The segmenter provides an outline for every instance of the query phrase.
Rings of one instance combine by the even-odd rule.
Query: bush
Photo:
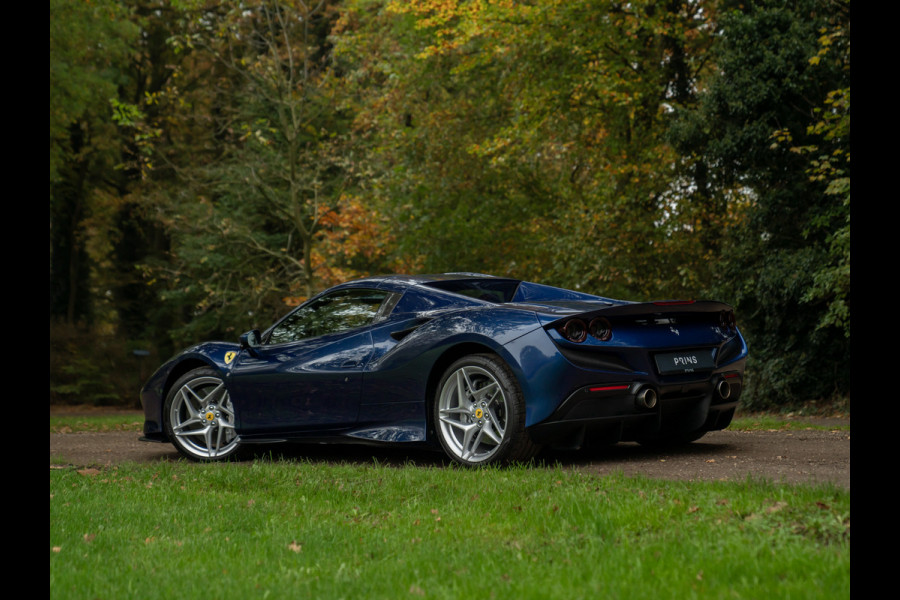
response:
[[[87,404],[102,406],[140,407],[139,390],[158,362],[156,352],[151,349],[149,356],[136,356],[134,350],[150,347],[140,340],[129,341],[114,333],[102,333],[87,327],[58,323],[50,323],[50,404]]]

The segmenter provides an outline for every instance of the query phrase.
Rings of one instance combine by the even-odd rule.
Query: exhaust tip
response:
[[[716,387],[716,390],[720,398],[724,400],[729,398],[731,394],[731,386],[725,379],[720,380]]]
[[[636,396],[636,403],[639,408],[651,409],[655,407],[658,399],[656,391],[650,387],[645,387],[639,391]]]

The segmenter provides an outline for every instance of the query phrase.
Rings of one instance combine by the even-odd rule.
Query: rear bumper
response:
[[[659,436],[686,434],[692,432],[722,429],[730,424],[743,387],[743,377],[741,371],[726,371],[698,380],[664,384],[650,381],[622,381],[583,386],[568,396],[548,418],[529,428],[532,439],[540,444],[557,443],[579,446],[584,439],[603,437],[609,441],[622,441]],[[655,402],[649,407],[647,389]]]

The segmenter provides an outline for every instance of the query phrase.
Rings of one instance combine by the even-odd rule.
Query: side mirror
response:
[[[260,331],[255,329],[240,335],[240,346],[242,350],[248,350],[252,356],[256,356],[255,349],[261,345],[260,340]]]

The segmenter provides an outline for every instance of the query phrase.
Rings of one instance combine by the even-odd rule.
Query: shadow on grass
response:
[[[330,444],[282,443],[271,445],[254,445],[243,448],[239,462],[266,460],[365,465],[373,463],[395,467],[412,466],[443,468],[456,464],[440,451],[421,447],[382,447],[353,444]],[[636,443],[625,442],[617,444],[576,450],[562,450],[545,448],[531,462],[536,468],[558,467],[579,466],[589,463],[638,463],[650,461],[656,462],[662,457],[675,457],[706,456],[727,449],[727,444],[706,443],[699,441],[663,449],[642,446]]]

